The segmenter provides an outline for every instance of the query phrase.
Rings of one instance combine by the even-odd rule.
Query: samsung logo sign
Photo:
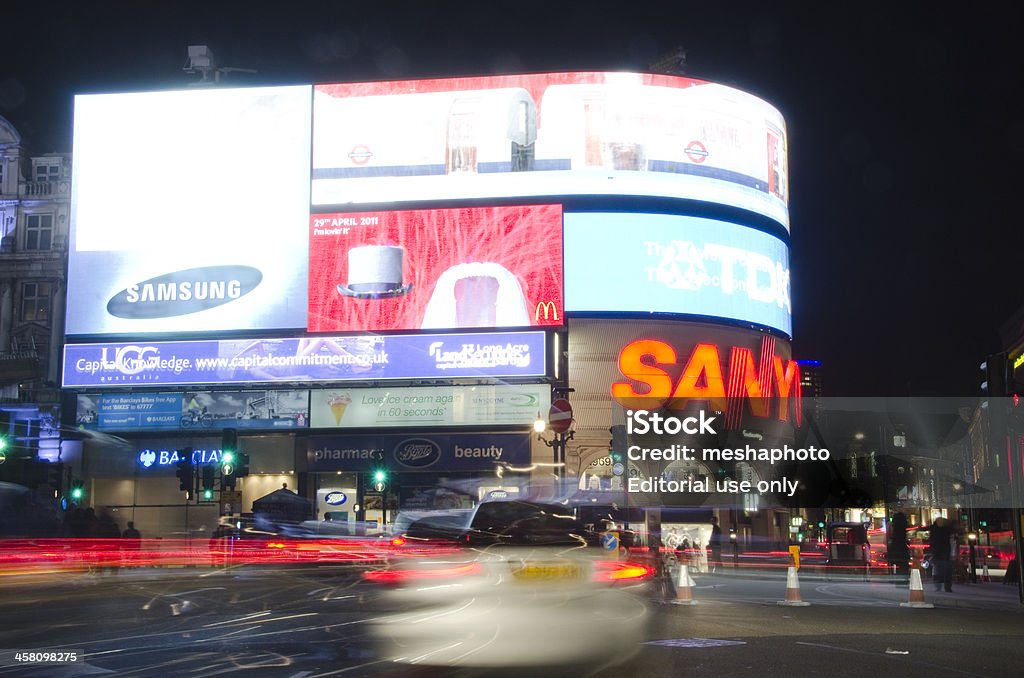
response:
[[[441,454],[440,446],[433,441],[426,439],[409,439],[398,444],[394,451],[394,458],[400,464],[409,468],[426,468],[440,460]]]
[[[247,266],[214,266],[189,269],[166,274],[132,285],[117,293],[107,304],[107,312],[114,316],[129,319],[149,319],[179,316],[217,307],[239,298],[255,289],[262,281],[262,272],[255,268]]]

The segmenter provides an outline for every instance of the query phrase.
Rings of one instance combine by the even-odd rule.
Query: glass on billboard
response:
[[[444,427],[456,426],[511,425],[532,426],[539,413],[546,413],[550,406],[550,388],[547,384],[487,385],[440,387],[358,388],[313,390],[310,408],[312,428]]]
[[[309,390],[260,391],[192,391],[172,393],[123,393],[81,394],[77,396],[76,424],[80,429],[107,431],[189,430],[197,431],[230,428],[305,428],[309,422]]]
[[[74,153],[66,331],[68,335],[93,335],[304,327],[309,191],[311,88],[307,86],[198,90],[77,96],[75,100]]]
[[[70,388],[177,385],[265,382],[303,382],[402,379],[501,378],[546,376],[546,339],[544,331],[522,332],[439,334],[422,334],[395,336],[356,336],[301,338],[66,344],[64,348],[63,386]]]
[[[788,228],[788,180],[786,128],[781,114],[766,102],[736,89],[691,78],[651,74],[586,72],[320,85],[314,87],[312,204],[332,205],[444,199],[596,194],[659,196],[714,202],[765,215]]]
[[[696,217],[639,213],[565,213],[565,270],[566,312],[621,312],[689,314],[749,322],[792,334],[789,258],[787,246],[775,236],[731,223]]]
[[[562,324],[562,214],[560,205],[318,214],[311,217],[309,244],[309,301],[308,330],[316,332],[542,326]]]

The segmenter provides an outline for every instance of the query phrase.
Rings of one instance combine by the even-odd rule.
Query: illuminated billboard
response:
[[[305,319],[311,111],[311,87],[296,86],[92,95],[75,97],[74,148],[66,333],[70,335],[141,334],[165,332],[302,328]]]
[[[526,384],[522,385],[485,385],[463,386],[329,389],[313,391],[310,405],[311,427],[328,428],[434,427],[508,425],[532,426],[539,413],[546,413],[550,405],[550,386],[546,384]]]
[[[309,421],[309,390],[258,391],[199,391],[167,393],[84,393],[77,396],[76,426],[81,429],[107,431],[139,431],[162,430],[198,431],[228,428],[306,428]]]
[[[587,72],[319,85],[314,88],[312,204],[339,205],[444,199],[571,195],[639,195],[701,200],[748,210],[768,217],[788,228],[788,180],[786,128],[781,114],[766,102],[736,89],[691,78],[649,74]]]
[[[310,218],[309,251],[308,329],[313,332],[512,327],[561,325],[564,321],[562,303],[562,214],[560,205],[318,214]]]
[[[792,334],[789,259],[787,246],[775,236],[731,223],[695,217],[640,213],[565,213],[565,306],[567,312],[621,312],[686,314],[748,322]]]
[[[540,377],[546,375],[546,348],[544,331],[525,332],[433,334],[266,339],[250,339],[115,343],[65,344],[64,351],[63,386],[69,388],[215,384],[261,382],[309,382],[366,380]]]

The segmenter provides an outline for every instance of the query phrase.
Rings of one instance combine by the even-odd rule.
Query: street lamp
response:
[[[574,430],[570,430],[564,433],[554,432],[552,440],[546,439],[543,435],[546,429],[546,424],[540,417],[539,412],[533,426],[534,430],[537,434],[537,439],[542,442],[547,446],[553,449],[554,455],[554,466],[559,469],[560,475],[564,477],[566,465],[566,452],[567,442],[574,439]]]

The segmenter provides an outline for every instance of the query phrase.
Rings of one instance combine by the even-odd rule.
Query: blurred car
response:
[[[468,527],[474,513],[474,509],[442,509],[438,510],[404,510],[398,513],[390,527],[390,531],[393,536],[399,536],[405,534],[413,524],[424,520],[434,522],[439,525],[447,524],[458,525],[463,531]]]
[[[627,661],[644,639],[648,614],[643,595],[655,571],[646,564],[615,560],[599,547],[599,536],[578,522],[570,510],[561,505],[512,500],[480,503],[467,527],[456,540],[463,548],[446,556],[412,559],[386,569],[365,573],[364,578],[386,589],[386,597],[403,612],[378,621],[374,629],[385,656],[394,662],[440,666],[495,667],[572,665],[594,667]],[[420,520],[409,528],[430,528]]]

